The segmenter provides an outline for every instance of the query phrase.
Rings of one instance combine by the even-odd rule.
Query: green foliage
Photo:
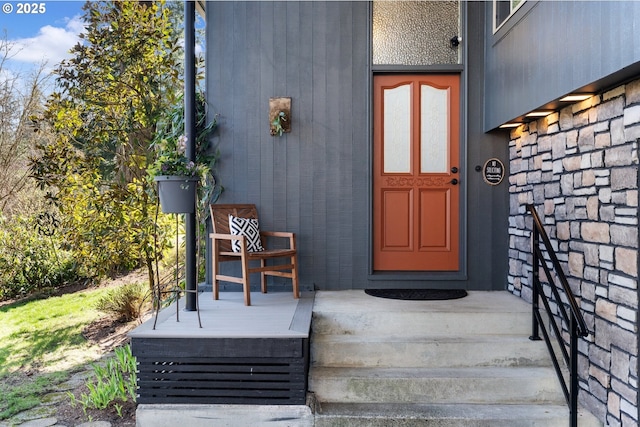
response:
[[[275,117],[273,121],[271,122],[272,128],[271,134],[274,135],[282,136],[285,131],[284,124],[286,121],[287,123],[287,117],[285,112],[284,111],[280,111]]]
[[[217,182],[214,175],[216,165],[220,155],[219,151],[210,146],[210,137],[217,127],[217,122],[216,118],[208,122],[208,115],[206,99],[201,92],[196,92],[196,117],[195,162],[189,162],[185,155],[185,149],[188,136],[185,135],[184,102],[182,98],[170,109],[165,113],[159,121],[157,130],[151,147],[155,150],[155,161],[147,170],[150,178],[161,175],[197,176],[201,179],[198,188],[199,213],[204,214],[208,211],[208,205],[215,202],[223,189]]]
[[[141,283],[126,284],[110,290],[98,300],[96,307],[98,310],[115,315],[119,319],[127,322],[139,318],[143,310],[144,304],[150,302],[148,286]]]
[[[104,366],[92,364],[95,376],[92,381],[87,383],[88,393],[82,394],[78,400],[70,392],[70,396],[73,405],[80,404],[85,412],[89,409],[96,409],[103,410],[111,407],[115,408],[118,414],[122,416],[121,410],[122,406],[118,402],[126,402],[130,400],[135,402],[136,398],[137,381],[136,376],[136,359],[132,356],[130,345],[116,348],[114,357],[108,360]]]
[[[39,405],[44,394],[53,391],[59,390],[58,384],[68,379],[78,366],[84,367],[87,363],[98,359],[102,353],[101,349],[88,343],[82,334],[85,327],[103,315],[93,308],[99,299],[107,290],[101,288],[37,300],[24,300],[0,307],[0,373],[0,419],[6,419],[22,411]],[[15,425],[10,420],[9,425]]]
[[[186,135],[182,135],[175,139],[163,139],[157,143],[156,147],[157,155],[157,159],[151,169],[153,176],[165,175],[172,176],[179,176],[196,177],[202,175],[203,171],[201,165],[197,165],[195,162],[188,159],[185,152],[186,150],[188,139]]]
[[[181,96],[176,103],[164,112],[159,120],[156,132],[151,146],[155,151],[156,161],[147,169],[151,177],[172,172],[164,166],[163,158],[167,157],[174,162],[177,153],[180,161],[185,153],[185,144],[188,137],[185,133],[184,106],[184,100]],[[219,153],[211,153],[209,138],[217,126],[216,118],[209,122],[207,116],[207,104],[203,92],[196,92],[196,128],[195,151],[195,163],[206,167],[208,171],[213,170]],[[172,144],[167,147],[167,143]]]
[[[166,242],[164,229],[167,223],[162,217],[156,222],[156,197],[153,186],[147,178],[147,169],[154,159],[150,147],[160,118],[177,100],[182,86],[179,35],[164,1],[86,2],[84,18],[87,24],[80,43],[71,50],[72,58],[63,61],[56,70],[58,90],[51,95],[39,127],[53,130],[56,135],[55,141],[42,141],[38,147],[40,155],[32,159],[32,174],[39,186],[61,212],[61,229],[70,249],[86,274],[102,277],[143,265],[149,270],[149,276],[152,281],[154,253],[161,253]]]
[[[46,235],[55,230],[44,231],[42,223],[37,222],[41,217],[17,215],[8,220],[0,213],[0,301],[26,295],[32,292],[47,288],[58,287],[81,278],[75,262],[70,252],[63,249],[63,244],[57,234]]]
[[[41,403],[40,397],[43,393],[56,391],[59,383],[67,379],[68,375],[66,372],[55,372],[36,376],[31,378],[21,378],[20,384],[10,387],[4,386],[0,388],[0,420],[6,419],[22,411],[33,408]],[[4,383],[8,380],[8,376],[0,376],[0,382]],[[14,381],[16,375],[13,373]]]
[[[97,350],[88,344],[82,333],[86,326],[100,317],[101,313],[94,308],[99,298],[105,293],[107,289],[99,289],[29,301],[25,300],[0,307],[0,343],[0,375],[10,374],[20,370],[30,370],[46,367],[48,371],[67,369],[70,365],[85,363],[93,358]]]

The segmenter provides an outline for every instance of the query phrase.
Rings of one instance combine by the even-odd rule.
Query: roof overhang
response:
[[[205,15],[206,7],[206,1],[202,0],[196,0],[195,3],[196,11],[202,18],[206,18],[206,13]]]

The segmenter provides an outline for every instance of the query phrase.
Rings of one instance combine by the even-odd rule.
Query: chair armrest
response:
[[[260,233],[261,235],[273,237],[281,237],[288,238],[295,237],[295,233],[291,232],[287,232],[267,231],[262,231],[261,229]]]
[[[209,236],[211,238],[213,251],[215,256],[215,254],[221,254],[227,256],[246,256],[247,252],[246,247],[246,237],[241,235],[237,235],[217,233],[210,233]],[[218,245],[220,244],[219,241],[235,241],[233,240],[239,241],[241,250],[238,252],[233,251],[230,247],[228,250],[220,252]]]
[[[288,238],[289,240],[289,249],[293,249],[296,250],[296,238],[295,233],[291,232],[264,231],[260,231],[261,237],[275,237]],[[264,246],[264,242],[263,240],[263,244]]]
[[[228,234],[214,233],[210,233],[209,236],[212,240],[239,240],[241,241],[246,238],[244,236]]]

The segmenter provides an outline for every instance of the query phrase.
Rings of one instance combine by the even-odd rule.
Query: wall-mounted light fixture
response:
[[[593,96],[593,94],[589,94],[586,93],[582,94],[570,94],[564,97],[559,99],[560,102],[577,102],[585,100]]]
[[[518,127],[523,124],[546,116],[566,107],[567,104],[583,101],[592,97],[595,94],[584,92],[574,92],[576,93],[571,93],[546,104],[539,109],[534,110],[521,116],[515,118],[510,121],[499,126],[499,128],[505,129]]]
[[[525,115],[527,117],[535,117],[539,118],[540,117],[544,117],[554,112],[554,110],[535,110],[531,112],[530,112]]]
[[[523,124],[524,123],[518,122],[509,122],[501,125],[500,124],[499,128],[507,129],[505,128],[515,128]]]

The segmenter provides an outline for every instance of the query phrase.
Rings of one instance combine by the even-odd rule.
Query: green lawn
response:
[[[41,394],[55,388],[56,384],[67,379],[74,369],[102,356],[98,347],[90,345],[83,337],[81,332],[85,326],[104,315],[94,308],[98,299],[108,290],[102,288],[38,300],[18,302],[0,307],[0,396],[0,419],[4,419],[20,411],[37,405]]]

